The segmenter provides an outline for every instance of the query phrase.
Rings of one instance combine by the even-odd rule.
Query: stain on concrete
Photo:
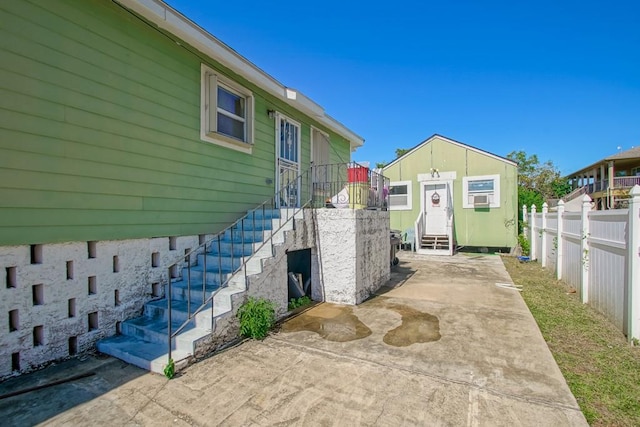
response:
[[[371,335],[371,329],[361,322],[353,312],[353,307],[349,306],[336,306],[324,304],[312,309],[284,323],[281,329],[282,332],[291,332],[308,331],[317,333],[323,338],[329,341],[340,342],[346,342],[361,339]]]
[[[441,337],[438,317],[428,313],[420,311],[405,305],[404,304],[386,304],[385,308],[392,310],[400,315],[402,321],[401,325],[387,332],[383,338],[383,342],[389,345],[397,347],[405,347],[413,344],[433,342],[439,340]]]

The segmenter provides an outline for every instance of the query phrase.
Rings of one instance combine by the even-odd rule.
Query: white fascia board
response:
[[[413,148],[401,156],[395,159],[384,167],[383,170],[391,166],[406,157],[408,157],[413,154],[413,152],[426,145],[432,142],[434,139],[439,138],[447,142],[452,144],[475,152],[503,162],[511,165],[517,167],[517,163],[511,160],[494,154],[460,142],[451,139],[438,134],[435,134]]]
[[[349,140],[352,150],[362,145],[365,140],[326,114],[322,107],[294,89],[287,88],[255,65],[176,10],[160,0],[116,0],[117,2],[165,30],[173,34],[271,94],[322,123],[333,131]]]

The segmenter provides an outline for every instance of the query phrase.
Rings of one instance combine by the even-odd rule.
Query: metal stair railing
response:
[[[285,226],[301,210],[311,203],[309,187],[311,180],[311,168],[286,183],[275,195],[244,215],[229,226],[187,253],[179,260],[168,267],[168,282],[166,296],[167,300],[168,348],[168,361],[172,359],[172,343],[174,338],[187,327],[198,314],[210,306],[211,310],[211,324],[212,330],[214,325],[214,308],[213,303],[215,295],[221,290],[228,286],[228,282],[237,272],[243,269],[245,284],[247,276],[247,262],[267,244],[272,244],[273,236]],[[172,322],[172,279],[177,277],[176,271],[186,262],[187,278],[186,300],[187,304],[187,319],[174,330]],[[193,267],[192,258],[194,256],[202,255],[202,303],[191,312],[191,272]],[[210,296],[206,297],[207,277],[210,272],[207,268],[207,255],[212,245],[216,245],[218,262],[217,270],[212,272],[217,275],[216,289],[212,291]],[[230,247],[230,265],[224,268],[223,264],[222,247],[223,239],[226,244],[226,236]],[[264,239],[265,227],[268,220],[273,226],[274,213],[277,209],[279,211],[277,228],[271,226],[268,238]],[[296,194],[296,201],[291,207],[292,195]],[[262,237],[260,241],[256,241],[256,233],[260,233]],[[285,218],[281,217],[283,209],[285,213]],[[236,267],[236,257],[240,263]],[[250,245],[250,252],[247,251],[247,245]],[[306,185],[307,191],[301,192]],[[260,225],[260,229],[256,230],[256,225]],[[307,199],[302,200],[303,194]]]
[[[416,219],[414,223],[415,235],[418,250],[422,248],[422,240],[424,232],[424,222],[426,221],[426,217],[425,212],[421,211]]]
[[[389,180],[378,173],[368,170],[366,174],[360,174],[362,167],[354,163],[313,166],[293,179],[287,181],[274,196],[259,205],[208,240],[186,253],[167,268],[168,276],[166,295],[167,302],[168,348],[168,360],[172,359],[172,341],[181,332],[205,309],[211,307],[211,329],[215,323],[214,307],[214,296],[226,287],[233,276],[242,270],[245,284],[248,276],[247,263],[267,244],[272,245],[274,236],[305,207],[324,207],[328,201],[325,196],[353,185],[352,178],[357,174],[356,178],[362,179],[357,185],[364,188],[368,185],[368,194],[357,197],[357,204],[353,199],[349,205],[353,209],[361,207],[386,209]],[[178,270],[186,263],[186,287],[187,319],[174,329],[172,322],[172,279],[178,278]],[[202,302],[192,311],[192,280],[193,256],[202,255]],[[207,278],[209,271],[207,267],[207,255],[212,246],[217,249],[217,271],[213,270],[213,274],[217,274],[216,287],[207,298]],[[223,268],[222,257],[222,243],[226,236],[230,247],[230,265]],[[268,238],[264,238],[266,222],[271,223]],[[278,219],[277,228],[273,226],[273,219]],[[256,232],[263,236],[256,242]],[[278,210],[278,217],[274,218],[273,213]],[[236,257],[239,262],[236,267]],[[261,226],[258,231],[256,225]],[[285,217],[281,216],[284,210]]]

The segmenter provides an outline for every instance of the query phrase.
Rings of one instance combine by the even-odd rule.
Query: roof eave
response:
[[[284,86],[278,81],[179,12],[160,0],[115,0],[120,4],[161,28],[173,34],[208,56],[214,59],[244,78],[260,87],[272,95],[313,118],[337,134],[348,140],[352,151],[363,145],[364,139],[327,114],[322,107],[298,91]]]
[[[436,133],[431,136],[425,140],[415,146],[401,156],[395,159],[383,168],[387,168],[410,154],[419,148],[431,142],[433,139],[438,138],[442,139],[448,142],[471,150],[476,152],[496,159],[512,165],[516,167],[518,166],[517,162],[507,158],[503,157],[497,155],[484,150],[479,149],[475,147],[459,142]]]

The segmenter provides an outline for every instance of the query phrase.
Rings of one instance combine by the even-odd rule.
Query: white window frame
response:
[[[251,153],[254,141],[254,98],[251,91],[226,78],[204,64],[201,64],[201,107],[200,130],[200,138],[204,141],[249,154]],[[245,101],[245,117],[243,117],[245,125],[245,140],[243,141],[217,132],[217,125],[216,121],[218,109],[217,104],[217,96],[218,86],[236,95],[244,97]]]
[[[462,199],[463,208],[468,209],[473,209],[477,207],[471,200],[470,196],[475,194],[480,195],[486,195],[489,200],[489,205],[483,207],[494,208],[500,208],[500,177],[499,173],[494,175],[472,176],[467,176],[463,177],[463,186],[462,190],[463,201]],[[481,180],[494,180],[494,187],[493,191],[481,192],[469,192],[468,185],[469,187],[469,182]]]
[[[404,205],[392,205],[391,201],[393,197],[390,192],[388,196],[389,200],[389,210],[412,210],[412,181],[394,181],[389,183],[390,187],[398,186],[402,186],[406,185],[407,189],[407,203]]]

